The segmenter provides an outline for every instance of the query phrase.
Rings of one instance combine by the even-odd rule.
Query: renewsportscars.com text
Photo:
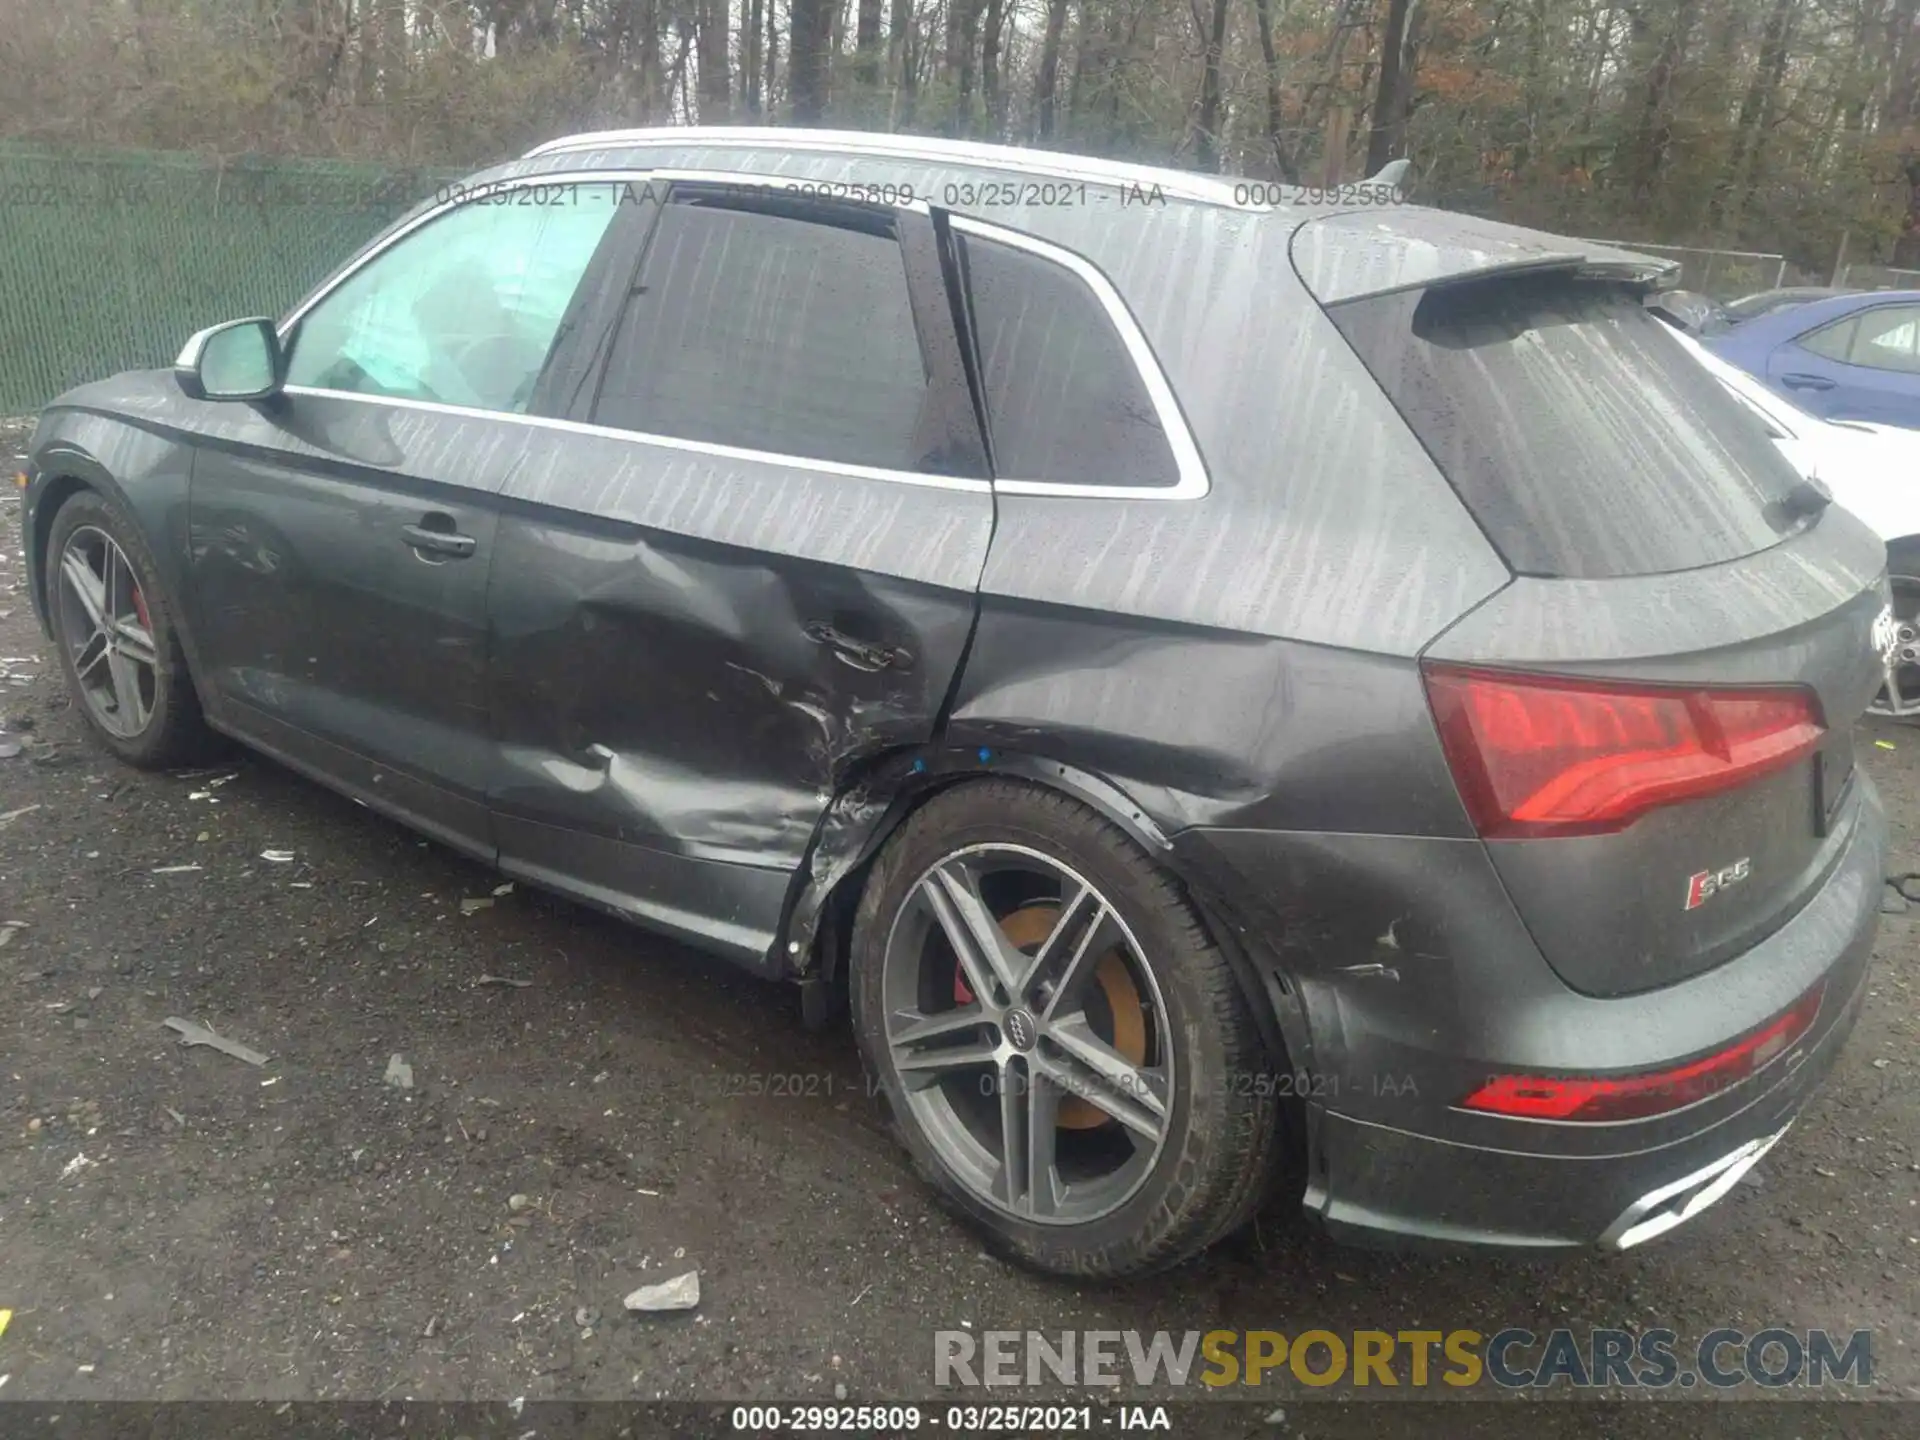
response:
[[[1771,1326],[1752,1331],[1720,1327],[1686,1342],[1673,1329],[1556,1329],[1543,1334],[1514,1326],[1489,1333],[1475,1330],[1237,1331],[936,1331],[934,1337],[934,1384],[966,1387],[1163,1385],[1220,1387],[1296,1383],[1314,1386],[1572,1388],[1640,1389],[1871,1385],[1873,1334]]]

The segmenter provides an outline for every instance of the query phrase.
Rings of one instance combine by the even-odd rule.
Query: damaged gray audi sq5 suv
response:
[[[171,367],[78,387],[44,411],[23,480],[31,592],[100,743],[132,765],[174,766],[217,731],[505,872],[796,983],[815,1023],[846,1005],[874,1085],[920,1171],[1009,1256],[1054,1272],[1101,1277],[1162,1268],[1227,1235],[1276,1197],[1350,1241],[1629,1248],[1703,1211],[1781,1138],[1855,1022],[1875,926],[1887,830],[1850,733],[1884,676],[1889,613],[1881,542],[1787,469],[1764,435],[1641,305],[1660,268],[1643,256],[1405,204],[1375,187],[1297,205],[1282,188],[974,143],[774,128],[577,135],[453,185],[373,239],[288,315],[203,329]]]

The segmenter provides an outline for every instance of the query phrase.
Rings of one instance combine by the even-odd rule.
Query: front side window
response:
[[[761,205],[730,192],[681,192],[662,210],[635,290],[612,348],[594,414],[596,423],[647,434],[844,464],[916,472],[933,470],[943,431],[912,311],[905,265],[890,215],[828,212],[805,202],[769,198]]]
[[[1058,264],[1007,244],[969,234],[958,236],[998,478],[1053,483],[1146,488],[1171,487],[1180,480],[1177,460],[1140,371],[1100,300],[1080,277]]]
[[[428,401],[511,413],[524,413],[573,294],[618,206],[618,186],[579,184],[504,191],[482,197],[434,219],[385,250],[320,300],[299,322],[288,364],[287,383],[350,393]]]

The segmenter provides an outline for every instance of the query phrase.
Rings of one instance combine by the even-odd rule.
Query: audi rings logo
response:
[[[1024,1052],[1032,1048],[1037,1038],[1037,1025],[1034,1019],[1026,1010],[1017,1008],[1009,1011],[1005,1018],[1005,1026],[1009,1040],[1017,1050]]]

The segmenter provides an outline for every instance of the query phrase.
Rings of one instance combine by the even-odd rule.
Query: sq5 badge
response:
[[[1685,909],[1690,911],[1698,908],[1716,894],[1748,878],[1750,871],[1750,857],[1744,857],[1718,870],[1704,870],[1689,877]]]

